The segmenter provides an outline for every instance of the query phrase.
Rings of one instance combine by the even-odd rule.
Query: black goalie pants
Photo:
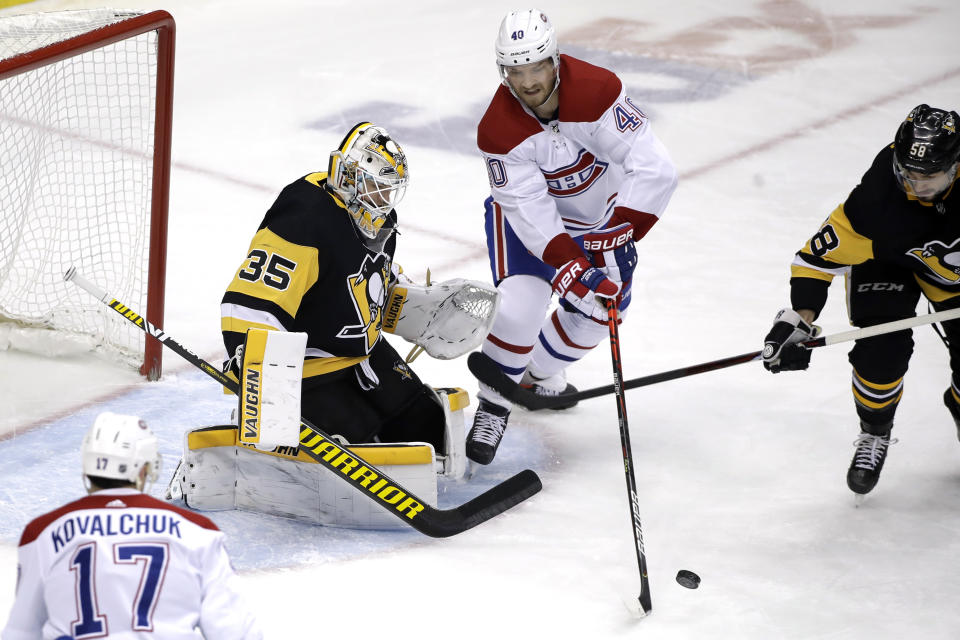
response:
[[[443,452],[445,425],[444,412],[432,390],[424,384],[389,343],[381,339],[370,353],[369,365],[379,382],[374,386],[366,375],[362,384],[358,377],[357,366],[304,380],[302,396],[302,413],[308,420],[328,433],[343,436],[349,443],[390,442],[407,442],[414,441],[431,443],[438,452]]]
[[[903,389],[903,382],[913,350],[914,343],[911,329],[858,340],[848,356],[853,369],[852,389],[857,412],[865,428],[873,433],[883,433],[890,429]],[[862,328],[915,316],[922,291],[911,271],[897,266],[872,260],[852,267],[848,283],[848,306],[852,325]],[[954,385],[960,382],[960,319],[943,323],[943,329],[950,346],[950,361]],[[960,306],[960,296],[940,303],[931,303],[936,311]]]

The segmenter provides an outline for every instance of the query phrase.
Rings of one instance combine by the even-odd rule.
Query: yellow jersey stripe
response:
[[[256,233],[250,245],[247,258],[235,274],[227,291],[245,295],[274,304],[292,318],[296,316],[305,293],[316,283],[319,277],[318,248],[295,244],[282,238],[266,227]]]
[[[306,378],[330,373],[353,366],[367,359],[370,356],[356,356],[354,357],[338,357],[307,359],[304,361],[303,372],[303,377]]]

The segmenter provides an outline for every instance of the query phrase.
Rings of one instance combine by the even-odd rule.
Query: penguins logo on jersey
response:
[[[402,362],[398,362],[393,365],[393,370],[399,374],[403,379],[408,380],[412,380],[412,373],[410,369],[406,363]]]
[[[373,257],[366,255],[357,272],[348,276],[346,284],[360,323],[354,325],[344,326],[337,335],[337,338],[365,340],[365,353],[371,352],[379,337],[382,320],[382,310],[386,297],[386,289],[390,266],[388,257],[381,253]]]
[[[910,249],[907,253],[922,262],[933,275],[937,279],[947,284],[955,284],[960,282],[960,238],[948,245],[938,240],[928,242],[921,248]]]

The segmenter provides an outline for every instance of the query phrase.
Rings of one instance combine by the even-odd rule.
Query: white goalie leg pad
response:
[[[467,471],[468,463],[465,452],[466,426],[464,410],[469,404],[469,394],[461,388],[432,388],[444,411],[445,427],[444,452],[438,452],[437,459],[440,466],[438,472],[446,477],[454,479],[461,479]]]
[[[269,452],[279,446],[298,446],[300,425],[302,369],[308,334],[258,329],[249,329],[245,340],[240,370],[241,374],[238,413],[240,441]]]
[[[234,424],[194,429],[184,434],[184,455],[168,489],[168,495],[173,498],[182,497],[189,507],[201,510],[231,510],[236,508],[236,446],[237,428]]]
[[[476,349],[487,335],[493,322],[499,302],[499,293],[491,286],[480,282],[461,279],[453,279],[425,286],[409,282],[399,282],[390,288],[384,314],[383,329],[423,348],[430,356],[440,359],[452,359]]]
[[[337,474],[348,473],[362,479],[366,473],[379,480],[379,475],[367,469],[367,462],[401,484],[430,506],[436,506],[438,493],[433,448],[427,443],[369,444],[348,446],[352,456],[340,460],[337,471],[331,471],[294,447],[278,447],[269,453],[239,442],[237,425],[197,429],[187,434],[181,488],[185,502],[190,507],[203,510],[239,509],[294,519],[320,525],[362,529],[406,529],[406,525],[384,507],[343,481]],[[392,493],[381,498],[397,503],[407,498],[406,494],[389,485],[383,491]]]
[[[369,463],[400,484],[430,506],[437,507],[437,475],[434,468],[435,452],[430,444],[414,442],[352,445],[347,449],[357,457],[356,464],[349,460],[343,462],[339,471],[332,471],[310,460],[311,466],[316,469],[319,492],[319,506],[318,519],[321,524],[338,527],[366,529],[407,529],[406,525],[379,503],[368,498],[334,475],[344,470],[343,465],[351,466],[349,474],[361,477],[374,472],[365,470],[365,463]],[[408,498],[407,494],[392,486],[381,490],[378,495],[392,504],[399,504]]]

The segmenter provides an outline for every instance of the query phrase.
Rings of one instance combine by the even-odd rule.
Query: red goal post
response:
[[[61,282],[65,268],[57,259],[78,261],[88,273],[101,270],[103,281],[114,290],[128,289],[131,301],[144,305],[148,322],[160,328],[163,324],[170,167],[175,32],[175,21],[167,11],[145,13],[113,12],[116,20],[104,25],[100,14],[89,30],[70,24],[63,34],[48,35],[58,27],[37,27],[44,37],[57,41],[6,57],[0,48],[0,203],[4,220],[0,233],[16,239],[6,244],[0,237],[0,316],[18,325],[95,336],[98,349],[135,364],[149,380],[160,377],[162,344],[140,332],[122,335],[127,330],[106,317]],[[54,100],[41,95],[48,90],[57,92],[66,113],[60,120],[46,113]],[[142,36],[149,39],[128,56],[117,48]],[[82,21],[83,15],[111,10],[62,12],[71,21]],[[17,177],[44,163],[53,166],[15,182]],[[43,24],[45,14],[12,17]],[[52,79],[24,80],[31,74],[48,73]],[[24,30],[18,23],[9,23],[16,37]],[[53,196],[44,191],[51,185],[62,190]],[[153,103],[143,107],[134,101],[145,98]],[[104,60],[90,60],[100,51]]]

